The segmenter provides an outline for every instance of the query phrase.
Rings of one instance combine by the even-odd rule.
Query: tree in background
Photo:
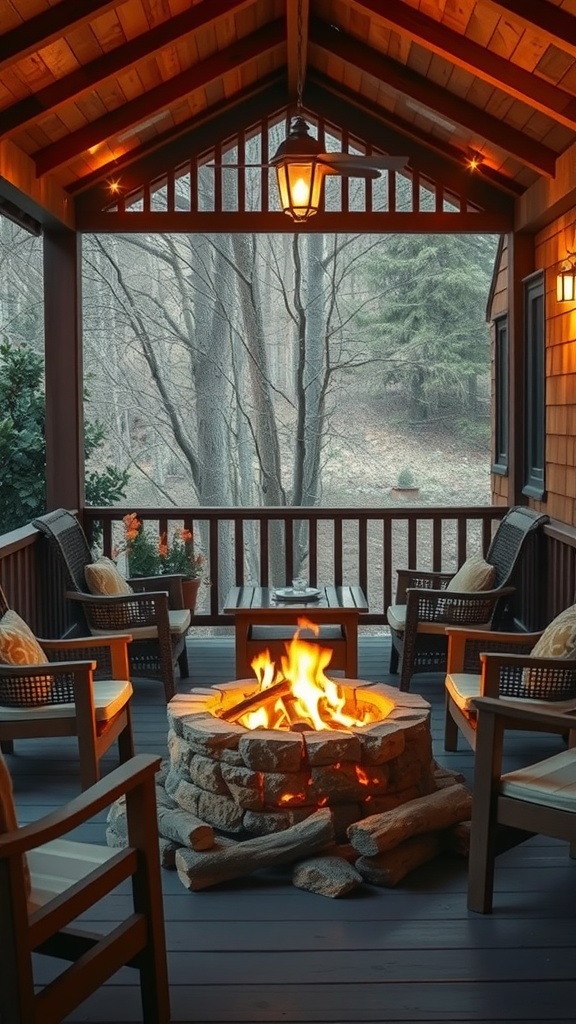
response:
[[[375,249],[366,270],[370,285],[378,287],[379,295],[378,306],[371,305],[362,318],[372,349],[382,359],[381,384],[401,395],[409,420],[417,423],[439,418],[454,424],[455,417],[470,424],[477,418],[477,386],[479,374],[486,377],[489,361],[489,333],[485,320],[485,309],[496,249],[496,237],[490,236],[433,235],[391,235],[383,237],[383,244]]]
[[[13,347],[5,340],[0,347],[0,534],[16,529],[46,511],[45,484],[45,407],[43,385],[43,362],[41,357],[28,346]],[[90,471],[86,478],[86,494],[88,505],[109,505],[123,499],[128,480],[128,473],[108,464],[101,470]],[[101,450],[106,434],[102,424],[96,421],[85,426],[85,455],[87,460]]]

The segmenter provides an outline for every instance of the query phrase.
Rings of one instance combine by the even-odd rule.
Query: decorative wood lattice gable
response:
[[[225,114],[142,157],[95,184],[75,200],[78,230],[106,232],[154,231],[177,232],[260,231],[293,232],[297,227],[280,211],[274,170],[269,163],[287,132],[291,113],[286,108],[250,119],[250,108],[259,109],[261,97],[252,98],[236,112]],[[513,198],[481,177],[454,166],[454,162],[431,153],[399,133],[379,124],[376,132],[371,116],[361,116],[344,101],[337,101],[341,128],[323,112],[302,111],[312,130],[326,150],[366,154],[379,152],[408,155],[404,171],[386,171],[376,180],[330,175],[325,179],[323,208],[306,225],[306,230],[318,231],[423,232],[499,232],[511,229]],[[335,99],[319,89],[316,109],[334,106]],[[350,128],[356,122],[371,133],[362,138]]]

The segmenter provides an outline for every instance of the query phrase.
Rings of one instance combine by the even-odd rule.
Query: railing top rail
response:
[[[421,519],[502,518],[509,509],[505,506],[461,506],[450,508],[439,506],[413,506],[409,508],[395,506],[377,507],[333,507],[311,508],[302,506],[214,507],[203,506],[158,508],[137,506],[135,510],[144,519],[161,518],[180,519],[190,515],[199,519],[215,518],[232,520],[240,518],[259,519],[327,519],[344,518],[357,519],[362,518]],[[125,515],[125,507],[108,507],[85,507],[83,515],[91,519],[116,519]]]

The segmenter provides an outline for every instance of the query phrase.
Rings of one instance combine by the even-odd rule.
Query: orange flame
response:
[[[284,680],[289,683],[289,695],[276,700],[272,709],[264,704],[255,711],[246,713],[240,720],[241,724],[250,729],[264,728],[289,729],[296,727],[323,730],[354,727],[374,719],[367,709],[359,717],[348,714],[343,710],[347,700],[337,683],[324,674],[332,658],[332,650],[301,638],[301,630],[309,629],[318,637],[319,625],[304,618],[299,618],[293,639],[285,645],[286,653],[280,658],[281,668],[277,669],[267,650],[259,653],[251,664],[263,694],[270,686]]]

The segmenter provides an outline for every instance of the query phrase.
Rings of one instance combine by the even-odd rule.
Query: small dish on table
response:
[[[272,595],[275,600],[281,601],[304,602],[318,599],[322,592],[316,588],[308,587],[302,591],[296,591],[291,587],[285,587],[283,588],[275,588]]]

